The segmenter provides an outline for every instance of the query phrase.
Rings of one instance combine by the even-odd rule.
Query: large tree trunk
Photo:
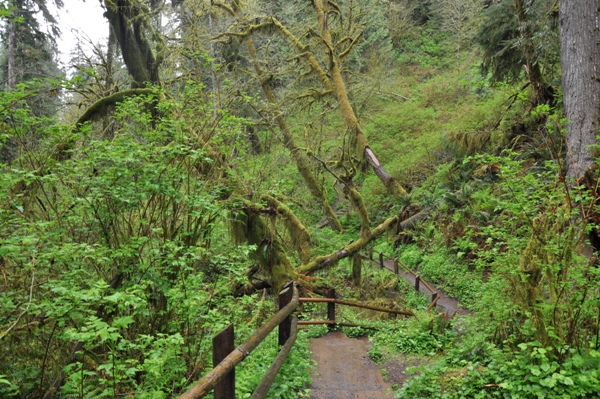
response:
[[[562,80],[565,114],[569,121],[567,137],[567,175],[571,178],[578,179],[593,166],[595,149],[590,149],[590,145],[596,144],[596,137],[599,127],[600,107],[600,83],[598,79],[600,64],[600,54],[598,43],[600,39],[599,22],[598,0],[560,0],[560,32]]]
[[[106,10],[105,14],[116,37],[120,45],[123,58],[126,66],[134,81],[133,88],[142,87],[147,83],[155,84],[159,84],[159,79],[158,68],[160,61],[156,54],[154,53],[150,39],[146,35],[151,29],[149,21],[149,10],[142,3],[134,2],[130,0],[104,0]]]

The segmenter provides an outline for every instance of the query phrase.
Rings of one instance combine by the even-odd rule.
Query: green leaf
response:
[[[574,384],[573,380],[569,377],[565,377],[561,382],[566,385],[574,385]]]

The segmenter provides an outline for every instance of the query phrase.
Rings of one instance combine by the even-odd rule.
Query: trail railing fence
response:
[[[251,395],[250,399],[261,399],[265,398],[276,376],[290,352],[296,340],[298,325],[327,324],[330,329],[336,326],[367,327],[356,324],[336,321],[336,305],[343,305],[408,316],[415,316],[412,312],[405,310],[396,310],[349,301],[336,298],[335,289],[327,290],[324,298],[300,298],[296,282],[287,283],[279,294],[279,310],[264,324],[258,329],[243,343],[236,348],[234,346],[234,326],[230,325],[216,335],[213,339],[213,369],[203,377],[177,399],[200,399],[214,389],[214,399],[235,399],[235,367],[245,359],[274,329],[278,326],[278,343],[282,347],[258,386]],[[327,303],[328,315],[327,320],[315,321],[299,321],[292,314],[302,302]]]
[[[391,257],[381,252],[379,252],[376,260],[374,250],[371,250],[368,256],[362,255],[362,259],[367,259],[377,264],[382,269],[386,269],[392,271],[395,275],[399,275],[399,268],[401,267],[407,272],[413,275],[415,279],[414,289],[419,292],[420,290],[420,286],[422,283],[431,294],[431,300],[427,310],[429,311],[436,306],[437,302],[439,299],[439,293],[417,273],[406,265],[396,257]],[[385,265],[385,258],[393,262],[391,269]]]

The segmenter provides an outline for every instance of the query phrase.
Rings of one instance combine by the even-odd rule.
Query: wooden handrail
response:
[[[400,265],[404,269],[411,274],[417,279],[417,283],[422,283],[430,292],[433,295],[437,294],[437,293],[428,282],[421,278],[419,274],[418,274],[397,258],[392,258],[386,255],[379,251],[379,261],[372,258],[372,254],[369,256],[361,255],[363,259],[371,260],[373,262],[383,267],[382,265],[382,261],[384,257],[394,260],[395,264],[393,269],[397,269],[396,265]],[[439,298],[439,295],[433,298],[427,310],[431,310],[436,304]],[[419,284],[415,285],[415,289],[417,289],[418,285]]]
[[[376,330],[377,328],[369,326],[362,325],[351,323],[343,322],[339,322],[330,320],[326,320],[308,321],[300,320],[302,321],[298,321],[298,325],[337,325],[349,327],[360,327],[364,329],[367,329]]]
[[[283,364],[290,352],[297,338],[298,324],[297,318],[294,316],[291,323],[291,330],[290,335],[285,344],[280,351],[263,378],[256,389],[254,391],[250,399],[262,399],[266,397],[272,384]]]
[[[357,307],[362,308],[384,312],[406,315],[410,316],[414,316],[414,313],[409,311],[395,310],[380,307],[369,305],[363,304],[356,302],[341,300],[334,298],[299,298],[299,302],[330,303],[334,303],[349,306]]]
[[[206,375],[178,398],[181,399],[197,399],[201,398],[211,391],[222,379],[242,361],[267,337],[269,333],[291,314],[298,306],[299,302],[299,293],[296,284],[292,284],[293,294],[291,301],[276,313],[264,324],[251,335],[245,342],[240,345]]]

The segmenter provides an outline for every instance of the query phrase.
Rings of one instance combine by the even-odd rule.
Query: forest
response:
[[[177,398],[212,368],[212,336],[233,322],[238,342],[244,340],[275,312],[277,292],[289,281],[297,282],[303,296],[318,297],[332,287],[343,298],[415,313],[411,318],[344,309],[340,318],[366,327],[341,327],[348,336],[368,336],[372,344],[369,354],[384,370],[396,361],[408,365],[409,377],[393,386],[395,398],[595,398],[600,392],[599,146],[597,138],[600,115],[600,11],[595,0],[100,0],[108,30],[106,42],[94,42],[82,35],[69,56],[68,68],[60,67],[58,41],[63,33],[57,13],[79,0],[0,0],[0,399],[87,398]],[[396,275],[365,264],[363,257],[379,252],[398,259],[457,300],[469,313],[448,319],[427,309],[429,300]],[[309,338],[327,333],[326,326],[302,327],[297,342],[271,390],[269,398],[310,398]],[[271,336],[237,368],[236,398],[249,398],[278,349],[277,338]],[[311,319],[323,309],[306,303],[297,312],[298,319]]]

